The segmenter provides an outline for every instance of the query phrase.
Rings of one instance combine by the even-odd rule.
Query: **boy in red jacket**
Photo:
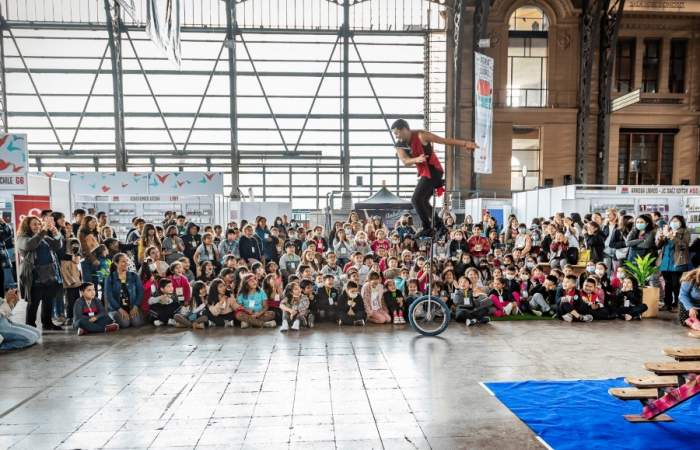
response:
[[[589,314],[584,314],[580,311],[586,311],[583,307],[583,301],[581,297],[581,293],[576,289],[577,279],[575,275],[570,274],[565,276],[562,284],[563,292],[559,299],[558,310],[558,314],[561,319],[567,322],[579,321],[590,322],[593,320],[593,316]]]

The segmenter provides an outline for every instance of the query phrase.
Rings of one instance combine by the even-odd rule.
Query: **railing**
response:
[[[343,14],[341,1],[317,0],[236,0],[236,11],[238,26],[243,29],[304,30],[331,31],[340,29]],[[419,32],[427,30],[444,30],[446,20],[439,14],[444,8],[445,1],[409,0],[366,0],[358,3],[350,0],[350,29],[357,30],[387,32]],[[62,24],[105,24],[104,0],[2,0],[0,4],[6,19],[10,21],[39,22]],[[180,17],[181,27],[208,28],[222,28],[226,26],[225,2],[221,0],[181,0],[180,5]],[[123,20],[127,26],[144,26],[147,15],[146,0],[135,0],[133,17],[123,13]]]

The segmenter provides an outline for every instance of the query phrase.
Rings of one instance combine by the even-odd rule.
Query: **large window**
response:
[[[548,20],[542,9],[532,6],[518,8],[512,15],[509,22],[509,40],[507,74],[508,78],[507,95],[507,105],[514,107],[542,107],[546,105],[547,97],[547,68]]]
[[[687,39],[671,39],[669,77],[669,93],[685,93],[685,73],[686,65],[687,43]]]
[[[635,47],[637,41],[633,38],[625,38],[618,41],[616,52],[615,73],[616,71],[616,90],[621,93],[627,93],[631,91],[634,84]]]
[[[513,128],[512,146],[511,169],[511,191],[518,191],[536,188],[539,184],[540,178],[540,128],[517,126]]]
[[[624,130],[620,131],[619,144],[618,183],[632,185],[654,185],[658,184],[667,185],[672,184],[674,136],[677,130]]]
[[[659,65],[661,50],[661,39],[645,39],[644,44],[643,71],[642,88],[643,92],[654,93],[658,92]]]

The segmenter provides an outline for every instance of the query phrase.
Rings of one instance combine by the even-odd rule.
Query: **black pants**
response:
[[[363,309],[359,311],[355,311],[355,315],[347,315],[347,311],[339,312],[338,317],[342,324],[343,325],[354,325],[354,322],[360,320],[366,320],[366,315]]]
[[[66,306],[67,309],[66,314],[67,318],[73,319],[75,301],[80,297],[79,288],[65,288]]]
[[[150,305],[150,310],[149,314],[153,320],[159,320],[162,322],[167,323],[171,319],[172,319],[179,309],[180,305],[175,302],[168,304],[162,304],[158,303]]]
[[[632,305],[625,308],[624,306],[616,309],[616,313],[618,318],[623,318],[627,314],[635,318],[640,317],[643,313],[647,311],[648,307],[643,303],[639,305]]]
[[[325,321],[330,322],[336,322],[338,318],[335,307],[328,305],[324,305],[324,307],[317,307],[314,313],[315,317],[315,320],[321,322]]]
[[[420,218],[423,229],[431,229],[433,212],[430,200],[434,192],[435,186],[435,181],[425,177],[420,177],[418,181],[411,200],[412,204]]]
[[[465,323],[468,319],[472,319],[479,320],[489,315],[489,306],[484,305],[471,308],[467,307],[463,305],[456,306],[455,321]]]
[[[25,323],[30,326],[36,327],[37,312],[39,307],[39,303],[41,303],[41,324],[45,328],[54,326],[51,320],[54,300],[58,287],[56,284],[42,285],[34,284],[31,289],[31,300],[28,304],[27,309]]]
[[[679,294],[681,282],[680,282],[683,272],[675,271],[663,271],[662,274],[665,282],[664,295],[664,301],[665,307],[669,308],[667,307],[678,305]]]
[[[214,323],[218,326],[224,326],[226,321],[232,321],[235,319],[235,315],[233,312],[226,314],[215,316],[212,314],[208,308],[205,308],[205,313],[209,320]]]

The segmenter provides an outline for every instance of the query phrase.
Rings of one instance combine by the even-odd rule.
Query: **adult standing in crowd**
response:
[[[37,217],[27,216],[22,220],[17,237],[16,243],[20,258],[19,276],[23,296],[28,303],[25,324],[35,327],[38,307],[41,302],[41,319],[43,331],[50,331],[61,330],[61,327],[54,325],[51,320],[53,305],[62,290],[58,288],[62,282],[57,252],[61,249],[61,235],[50,216],[42,222]]]
[[[659,269],[664,279],[664,310],[671,311],[678,305],[680,289],[680,281],[683,274],[689,267],[689,259],[690,233],[686,226],[685,220],[681,215],[676,215],[671,218],[669,225],[665,225],[658,233],[657,244],[661,251],[661,261]]]

